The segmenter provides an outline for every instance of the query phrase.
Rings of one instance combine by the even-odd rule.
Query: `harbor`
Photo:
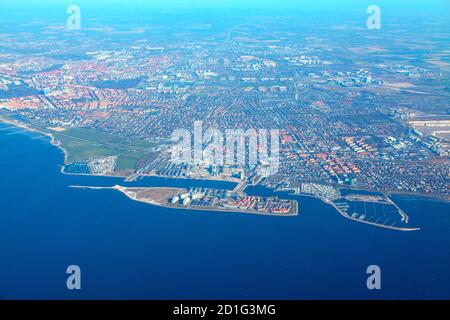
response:
[[[82,186],[72,185],[71,188],[98,190],[108,189],[120,191],[132,200],[163,207],[177,209],[200,210],[244,213],[253,214],[279,216],[298,216],[298,202],[294,200],[287,200],[276,197],[266,197],[252,196],[234,193],[233,191],[221,189],[201,188],[200,187],[187,189],[181,188],[157,187],[125,187],[117,185],[111,187],[89,186]]]

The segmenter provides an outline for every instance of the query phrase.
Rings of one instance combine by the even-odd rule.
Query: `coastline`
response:
[[[226,179],[215,177],[179,177],[161,176],[154,174],[142,175],[138,174],[130,175],[108,175],[96,174],[70,173],[64,172],[65,167],[69,155],[68,152],[60,142],[55,137],[51,132],[38,129],[18,120],[8,118],[0,115],[0,123],[5,123],[31,132],[35,132],[41,134],[50,138],[50,144],[61,150],[64,155],[64,163],[61,167],[60,172],[65,175],[84,176],[106,177],[127,179],[131,177],[141,178],[152,177],[177,180],[175,179],[214,181],[231,182],[239,184],[241,180],[232,178]],[[343,213],[333,204],[327,200],[315,195],[305,194],[301,193],[296,195],[312,197],[332,206],[341,216],[349,220],[370,225],[377,227],[399,231],[417,231],[421,228],[404,228],[381,225],[376,223],[353,218]],[[445,198],[440,196],[423,194],[401,191],[386,191],[384,195],[396,195],[403,196],[420,197],[442,202],[450,202],[450,198]],[[236,212],[224,209],[210,209],[169,206],[155,203],[154,205],[174,209],[209,211]],[[383,191],[361,188],[357,188],[353,186],[336,186],[340,189],[348,189],[358,191],[377,192],[381,192]],[[283,216],[281,215],[267,214],[259,212],[253,212],[250,214],[255,214],[275,216]],[[283,215],[285,216],[297,216],[298,214]],[[137,199],[136,201],[151,204]],[[251,213],[247,211],[243,213]],[[298,202],[297,204],[297,211],[298,209]]]
[[[133,175],[123,175],[119,174],[115,175],[90,174],[80,173],[70,173],[64,172],[64,166],[71,163],[67,163],[68,152],[60,142],[49,132],[37,129],[17,120],[11,120],[0,115],[0,122],[6,123],[32,132],[36,132],[44,135],[50,138],[50,143],[64,152],[64,163],[61,170],[62,174],[78,176],[94,176],[101,177],[124,178],[129,178]],[[411,196],[427,198],[444,202],[450,202],[450,196],[446,198],[438,195],[417,193],[404,191],[390,190],[381,191],[368,188],[351,186],[334,186],[340,189],[349,189],[357,191],[376,192],[380,192],[389,195]],[[235,178],[226,179],[214,177],[181,177],[161,176],[154,174],[148,174],[144,175],[138,174],[134,174],[137,178],[154,177],[177,180],[175,179],[195,180],[218,181],[238,183],[242,181]]]
[[[102,174],[82,173],[72,173],[64,171],[66,165],[71,164],[67,161],[69,153],[55,136],[50,132],[38,129],[18,120],[14,120],[0,115],[0,123],[10,124],[10,125],[32,132],[38,133],[50,138],[50,144],[55,147],[59,149],[63,152],[64,156],[64,162],[61,167],[60,172],[65,175],[82,176],[106,177],[127,179],[131,177],[141,178],[150,177],[154,177],[177,180],[176,179],[194,180],[217,181],[237,183],[242,181],[236,178],[232,178],[226,179],[218,177],[181,177],[161,176],[154,174],[148,174],[144,175],[140,174],[125,175],[121,174],[114,174],[106,175]]]
[[[37,133],[41,134],[50,138],[50,144],[59,149],[63,152],[64,156],[64,165],[68,164],[67,163],[68,156],[68,152],[64,147],[55,137],[52,133],[45,131],[32,127],[25,123],[18,120],[8,119],[10,118],[5,118],[4,116],[0,115],[0,123],[4,123],[9,124],[14,126],[28,131]],[[63,165],[61,171],[63,171],[64,166]],[[61,173],[65,174],[67,173],[63,172]]]
[[[339,189],[347,189],[356,191],[360,191],[373,192],[383,193],[389,196],[393,195],[404,196],[409,196],[427,198],[433,200],[444,202],[450,202],[450,196],[447,197],[431,194],[416,193],[412,192],[395,190],[385,190],[383,191],[367,188],[351,186],[346,186],[338,185],[340,186],[335,186]]]

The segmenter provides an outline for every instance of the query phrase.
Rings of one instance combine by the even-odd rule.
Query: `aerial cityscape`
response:
[[[67,179],[61,192],[91,195],[98,200],[105,193],[125,196],[130,206],[142,205],[142,210],[157,210],[201,216],[212,214],[226,218],[236,214],[243,219],[270,219],[275,224],[292,222],[315,213],[307,206],[307,201],[318,201],[329,207],[343,223],[355,225],[361,233],[388,232],[425,234],[428,225],[402,202],[403,197],[438,203],[447,214],[450,197],[450,6],[448,2],[435,0],[425,13],[419,4],[393,4],[350,1],[339,8],[317,9],[306,6],[251,10],[218,5],[205,8],[198,6],[166,9],[158,0],[155,8],[134,7],[94,8],[85,2],[60,4],[47,11],[34,8],[21,12],[7,1],[1,15],[0,46],[0,143],[23,133],[33,135],[32,143],[49,142],[65,155],[52,170]],[[6,147],[6,141],[1,150],[1,157],[33,162],[32,153],[13,156],[14,147]],[[444,297],[450,298],[448,275],[441,281],[447,290]],[[41,175],[40,168],[33,164],[32,173],[31,178]],[[179,152],[189,157],[183,161],[174,156]],[[447,250],[444,259],[448,266],[450,258]],[[108,199],[108,206],[115,207],[115,202]],[[16,177],[26,187],[24,178]],[[45,213],[36,207],[35,214]],[[146,181],[165,181],[160,184]]]

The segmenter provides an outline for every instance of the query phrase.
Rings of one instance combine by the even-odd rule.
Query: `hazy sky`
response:
[[[288,13],[315,14],[320,12],[335,13],[341,16],[351,15],[356,13],[364,15],[368,6],[375,4],[380,6],[385,17],[393,17],[418,13],[425,15],[433,13],[446,19],[450,14],[450,0],[0,0],[0,19],[16,19],[16,13],[20,13],[22,17],[32,15],[49,17],[62,19],[66,17],[66,10],[68,6],[73,4],[79,6],[84,17],[97,17],[101,15],[123,14],[124,17],[137,16],[148,16],[171,13],[176,14],[178,9],[181,14],[188,10],[193,13],[201,13],[205,10],[213,9],[216,13],[222,10],[229,13],[238,10],[250,15],[261,11],[270,12],[283,11]]]
[[[368,6],[374,4],[382,6],[400,6],[428,8],[433,7],[450,8],[450,0],[0,0],[0,8],[5,9],[5,8],[20,7],[24,9],[34,7],[59,7],[74,4],[81,6],[117,7],[130,6],[143,8],[145,7],[174,8],[178,7],[187,8],[290,8],[315,7],[319,6],[337,8]]]

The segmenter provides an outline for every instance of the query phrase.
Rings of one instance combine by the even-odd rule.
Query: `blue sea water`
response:
[[[72,184],[91,185],[125,184],[122,179],[64,175],[59,172],[64,158],[62,152],[49,144],[47,139],[33,133],[17,133],[17,128],[8,129],[0,123],[0,299],[192,299],[196,298],[271,299],[359,299],[450,298],[450,215],[448,203],[413,197],[394,197],[400,207],[410,215],[411,223],[422,228],[420,232],[405,233],[382,229],[346,220],[331,208],[318,200],[306,197],[296,197],[300,202],[300,215],[296,217],[274,217],[227,213],[186,211],[155,207],[133,201],[113,190],[85,190],[69,188]],[[233,185],[182,180],[146,179],[132,185],[196,185],[227,188]],[[66,290],[66,267],[73,264],[80,265],[82,272],[82,288],[79,292]],[[382,291],[369,291],[366,286],[366,268],[372,264],[380,265],[382,273]],[[251,190],[271,195],[271,191],[260,188]]]

